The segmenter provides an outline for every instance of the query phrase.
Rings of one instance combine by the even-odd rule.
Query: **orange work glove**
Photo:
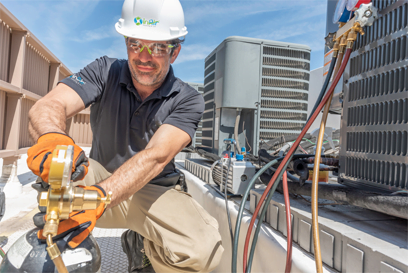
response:
[[[52,159],[52,153],[57,145],[74,145],[74,154],[73,159],[72,174],[71,178],[73,181],[82,180],[88,172],[88,168],[89,164],[88,159],[85,155],[84,151],[78,146],[74,142],[70,137],[64,134],[60,133],[52,132],[43,135],[39,137],[36,144],[31,147],[27,152],[28,157],[27,160],[27,164],[31,171],[38,176],[42,177],[42,180],[48,183],[49,170]]]
[[[68,234],[72,232],[72,235],[67,239],[68,244],[71,248],[75,248],[81,244],[88,236],[90,232],[95,228],[96,220],[101,217],[105,210],[105,204],[101,203],[95,210],[85,210],[73,212],[70,214],[70,218],[65,220],[61,221],[58,227],[58,231],[57,235],[53,237],[54,241],[64,237]],[[106,193],[101,187],[97,185],[87,187],[83,186],[77,186],[88,190],[94,190],[98,191],[101,197],[106,197]],[[40,229],[37,234],[37,238],[45,242],[46,239],[43,235],[43,229]],[[44,226],[46,219],[46,214],[43,217],[44,220],[42,224],[36,223],[37,227],[42,228]]]

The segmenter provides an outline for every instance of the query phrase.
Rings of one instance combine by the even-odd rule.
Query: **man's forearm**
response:
[[[159,174],[163,169],[166,163],[159,155],[161,153],[155,150],[155,148],[150,148],[142,151],[137,154],[124,163],[121,167],[114,172],[112,176],[98,184],[100,186],[107,192],[112,191],[112,201],[108,208],[112,207],[127,199],[147,184],[151,180]]]
[[[34,141],[36,141],[42,135],[49,132],[56,132],[65,133],[66,127],[66,116],[65,109],[62,104],[58,102],[48,103],[50,102],[45,103],[40,101],[38,101],[31,109],[29,113],[29,132]]]

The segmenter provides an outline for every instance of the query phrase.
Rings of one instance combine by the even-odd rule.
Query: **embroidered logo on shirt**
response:
[[[86,84],[82,78],[77,76],[77,75],[74,74],[70,76],[71,79],[78,84],[82,85]]]

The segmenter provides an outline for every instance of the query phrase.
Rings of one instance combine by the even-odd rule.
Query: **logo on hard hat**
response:
[[[143,25],[144,26],[156,26],[159,22],[159,21],[152,19],[147,20],[147,19],[139,17],[135,17],[137,18],[134,18],[134,21],[137,26]]]

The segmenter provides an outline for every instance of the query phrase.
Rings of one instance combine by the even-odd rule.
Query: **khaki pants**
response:
[[[148,184],[127,200],[112,208],[105,211],[101,218],[97,221],[96,226],[102,228],[123,228],[130,229],[142,235],[144,239],[145,252],[156,272],[210,272],[219,264],[224,249],[223,249],[217,221],[211,216],[192,198],[187,194],[174,189],[155,185]],[[90,168],[85,179],[76,183],[88,186],[98,183],[111,175],[104,167],[90,158]]]

